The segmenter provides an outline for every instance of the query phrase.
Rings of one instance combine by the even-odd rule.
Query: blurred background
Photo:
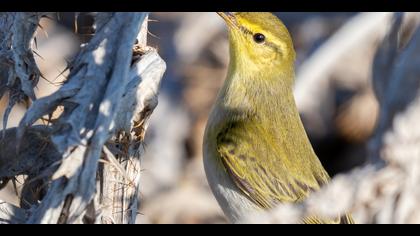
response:
[[[156,47],[168,66],[163,81],[159,97],[159,104],[152,116],[150,125],[146,135],[146,153],[142,160],[141,208],[137,223],[226,223],[225,219],[207,184],[202,163],[202,138],[207,118],[216,95],[225,78],[228,59],[227,29],[216,13],[201,12],[197,13],[165,12],[151,14],[149,18],[149,45]],[[386,28],[385,20],[389,18],[389,14],[366,15],[342,12],[338,13],[299,13],[275,13],[287,26],[292,36],[297,53],[296,68],[297,75],[296,88],[297,101],[305,127],[316,152],[329,173],[333,176],[346,171],[365,162],[366,152],[366,144],[373,131],[378,111],[378,106],[370,85],[372,62],[376,48]],[[68,72],[61,73],[66,66],[66,62],[76,53],[80,42],[89,36],[89,32],[82,36],[74,34],[75,30],[84,30],[77,27],[73,13],[62,13],[60,17],[60,23],[50,19],[43,19],[37,33],[37,62],[44,77],[40,82],[36,91],[39,98],[55,91]],[[9,127],[16,126],[26,110],[24,106],[16,106],[13,110],[8,123]],[[12,185],[0,191],[0,198],[13,203],[19,203]],[[2,116],[7,100],[6,96],[0,102],[0,116]]]

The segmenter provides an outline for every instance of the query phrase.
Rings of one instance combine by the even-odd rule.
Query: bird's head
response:
[[[231,61],[237,65],[246,67],[248,71],[255,69],[259,71],[266,71],[275,75],[276,70],[280,72],[287,68],[293,68],[295,57],[295,53],[291,37],[285,25],[273,14],[266,12],[217,12],[224,19],[227,24],[229,29],[230,47]]]

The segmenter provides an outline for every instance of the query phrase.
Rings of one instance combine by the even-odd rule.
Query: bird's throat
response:
[[[300,118],[299,113],[294,99],[291,82],[294,79],[284,76],[294,76],[289,73],[278,74],[276,78],[263,78],[261,73],[245,74],[236,73],[235,68],[230,68],[229,73],[224,85],[219,94],[213,113],[218,115],[211,119],[214,123],[215,127],[223,127],[225,122],[241,122],[245,129],[254,130],[256,126],[265,135],[269,136],[277,145],[281,145],[289,154],[290,161],[306,163],[308,158],[312,159],[316,158]],[[257,136],[263,134],[254,134]]]
[[[216,105],[223,106],[226,110],[235,111],[234,113],[242,112],[251,117],[257,116],[261,119],[267,118],[273,122],[278,121],[282,113],[287,113],[299,119],[298,111],[294,99],[292,90],[293,72],[281,73],[268,77],[265,75],[264,71],[256,71],[252,72],[248,69],[246,73],[237,72],[246,70],[236,70],[235,66],[231,66],[229,69],[227,78],[219,94]]]

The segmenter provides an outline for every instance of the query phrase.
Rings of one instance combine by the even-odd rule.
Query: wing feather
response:
[[[244,130],[244,123],[238,121],[227,124],[217,135],[217,150],[225,168],[238,188],[253,202],[263,208],[271,208],[279,203],[286,202],[298,202],[304,199],[312,192],[320,188],[321,185],[327,182],[329,177],[325,172],[323,175],[299,173],[299,171],[290,171],[291,166],[287,162],[288,158],[282,158],[282,155],[294,154],[290,150],[286,150],[280,145],[257,125],[253,127],[248,126]],[[312,217],[304,220],[305,223],[314,223],[327,222],[315,217]]]
[[[295,176],[282,161],[286,162],[286,158],[281,158],[281,155],[286,155],[286,151],[282,150],[280,146],[275,144],[267,139],[266,135],[260,133],[259,127],[255,127],[251,129],[247,128],[248,132],[243,132],[242,122],[232,122],[217,134],[217,150],[227,171],[231,176],[237,186],[254,202],[264,208],[270,208],[280,202],[295,202],[303,199],[312,191],[319,188],[319,182],[326,182],[326,180],[317,180],[315,175],[309,181],[300,174]]]

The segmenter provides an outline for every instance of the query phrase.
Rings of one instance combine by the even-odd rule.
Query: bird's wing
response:
[[[327,179],[316,179],[316,176],[308,176],[296,169],[289,169],[299,167],[289,163],[291,158],[282,158],[282,155],[290,155],[289,151],[285,150],[286,146],[273,140],[259,125],[243,127],[246,124],[239,122],[230,122],[217,134],[217,150],[227,171],[239,189],[255,203],[263,208],[270,208],[281,202],[295,202],[301,200],[307,196],[310,192],[319,188],[321,184],[327,181]]]
[[[308,176],[298,170],[291,170],[292,165],[288,164],[289,158],[282,158],[278,155],[287,155],[291,152],[287,150],[269,136],[258,124],[252,127],[247,126],[245,130],[242,122],[231,122],[224,127],[217,135],[217,150],[225,168],[238,188],[253,202],[263,208],[271,208],[281,202],[297,202],[302,200],[307,197],[309,193],[320,188],[320,186],[328,181],[328,176],[325,172],[317,176],[316,174]],[[316,217],[311,217],[303,220],[307,223],[336,223],[343,222],[344,218],[335,220],[322,220]]]

